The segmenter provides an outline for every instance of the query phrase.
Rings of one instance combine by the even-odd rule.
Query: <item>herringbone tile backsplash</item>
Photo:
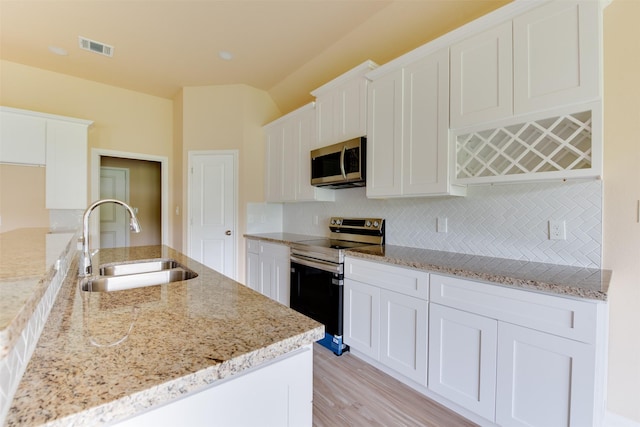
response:
[[[363,188],[336,190],[336,202],[289,203],[284,205],[283,228],[284,232],[318,235],[328,235],[328,220],[332,216],[367,217],[381,217],[386,219],[386,238],[387,244],[479,255],[592,268],[601,268],[602,226],[602,181],[588,181],[512,184],[469,186],[466,197],[419,198],[374,200],[367,199]],[[548,240],[548,220],[564,220],[566,224],[566,240]],[[437,232],[437,219],[447,219],[447,232]],[[318,226],[313,222],[318,216]]]

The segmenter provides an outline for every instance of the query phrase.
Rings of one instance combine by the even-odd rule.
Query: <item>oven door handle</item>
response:
[[[290,261],[306,266],[333,273],[343,274],[343,265],[339,264],[331,263],[318,260],[313,260],[296,256],[290,255]]]

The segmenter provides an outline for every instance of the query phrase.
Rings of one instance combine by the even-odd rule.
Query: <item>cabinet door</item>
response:
[[[316,119],[316,111],[312,107],[297,113],[294,119],[297,127],[297,132],[295,140],[297,157],[296,162],[297,172],[294,178],[296,191],[295,198],[296,201],[335,201],[334,191],[329,189],[319,188],[311,185],[311,165],[310,154],[311,150],[317,148]]]
[[[547,4],[515,18],[513,22],[514,80],[514,109],[516,114],[525,113],[595,99],[599,93],[599,71],[601,40],[601,21],[598,1],[558,1]]]
[[[497,325],[496,320],[432,303],[430,307],[429,320],[429,389],[473,412],[489,420],[494,422],[495,412]]]
[[[397,196],[402,194],[401,172],[402,168],[402,107],[403,71],[399,70],[382,77],[370,83],[369,88],[368,124],[367,139],[367,162],[366,191],[367,197],[376,197]]]
[[[40,165],[45,165],[46,121],[44,118],[4,111],[0,111],[0,163],[10,163]]]
[[[380,289],[366,284],[345,278],[344,283],[344,342],[349,345],[352,349],[357,350],[363,354],[372,358],[378,361],[379,356],[380,342],[380,333],[379,329],[380,323]]]
[[[288,246],[284,245],[260,242],[260,289],[257,290],[270,298],[289,306],[289,284],[290,280],[289,259],[289,250]]]
[[[282,195],[282,187],[283,175],[282,164],[284,145],[284,126],[281,124],[271,126],[266,132],[265,139],[265,200],[268,202],[280,202]]]
[[[404,128],[402,134],[402,195],[431,195],[448,193],[449,175],[448,137],[449,123],[449,50],[445,49],[437,53],[422,59],[406,67],[404,71],[404,104],[402,121]]]
[[[247,251],[246,256],[247,256],[246,267],[246,285],[252,289],[260,292],[260,261],[259,254],[250,252]]]
[[[275,125],[267,131],[266,137],[265,170],[266,175],[265,184],[265,197],[267,202],[279,202],[295,200],[295,183],[294,176],[296,172],[297,141],[293,141],[296,134],[295,124],[290,122],[285,122]]]
[[[278,256],[274,257],[274,263],[273,272],[274,276],[272,282],[271,298],[286,306],[290,306],[290,261],[288,255],[286,257]]]
[[[500,322],[498,336],[498,360],[496,410],[496,423],[500,425],[518,426],[567,427],[591,426],[594,422],[594,389],[595,353],[593,346],[514,325]]]
[[[384,290],[380,290],[380,362],[421,384],[427,386],[427,366],[428,302],[401,294]]]
[[[85,209],[87,205],[87,125],[51,120],[47,120],[46,161],[46,209]]]
[[[334,99],[336,98],[332,92],[316,97],[316,114],[317,138],[319,147],[332,144],[334,141],[334,132],[333,128],[335,120],[334,115],[336,108],[334,105]]]
[[[327,93],[317,97],[316,101],[318,142],[320,146],[328,145],[361,136],[366,135],[366,115],[367,79],[363,77],[358,77],[339,86]]]
[[[451,47],[451,128],[457,128],[510,116],[513,110],[512,105],[513,92],[512,85],[513,78],[512,65],[512,23],[510,21],[495,28],[469,38]]]

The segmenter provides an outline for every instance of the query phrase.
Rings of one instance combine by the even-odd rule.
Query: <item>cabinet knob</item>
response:
[[[226,230],[225,233],[225,235],[230,236],[232,234],[231,230]]]

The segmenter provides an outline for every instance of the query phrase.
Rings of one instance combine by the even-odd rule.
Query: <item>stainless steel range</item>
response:
[[[324,324],[326,337],[318,342],[338,355],[349,349],[343,342],[343,302],[344,256],[346,250],[360,247],[384,244],[385,230],[385,220],[380,218],[352,218],[332,217],[329,224],[330,234],[328,238],[298,242],[291,245],[291,292],[290,307]]]

